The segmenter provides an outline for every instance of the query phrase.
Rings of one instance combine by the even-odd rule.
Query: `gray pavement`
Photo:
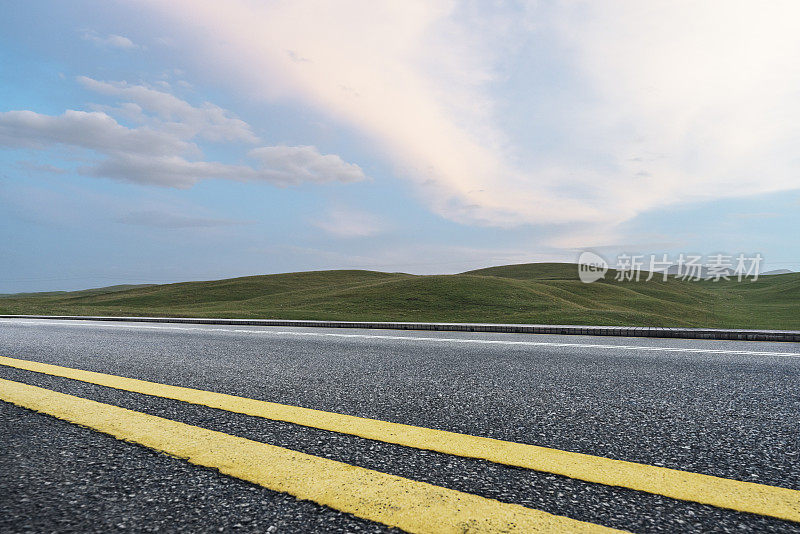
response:
[[[0,354],[8,356],[338,412],[533,444],[774,485],[800,490],[800,344],[786,343],[437,332],[412,332],[74,322],[0,320]],[[7,452],[0,460],[0,509],[0,530],[69,531],[123,529],[113,521],[118,515],[126,530],[207,531],[234,529],[238,531],[382,531],[383,527],[263,489],[2,402],[0,442]],[[796,524],[528,471],[371,441],[0,367],[0,377],[42,386],[378,470],[623,529],[641,532],[798,532]]]

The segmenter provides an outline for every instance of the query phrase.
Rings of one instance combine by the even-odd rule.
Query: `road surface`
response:
[[[784,508],[800,514],[800,491],[780,493],[776,488],[800,489],[800,344],[668,339],[252,327],[2,319],[0,327],[0,380],[0,398],[19,384],[21,401],[0,403],[0,531],[325,532],[385,532],[394,530],[379,522],[393,508],[422,505],[407,495],[431,491],[458,500],[466,494],[488,510],[538,511],[591,524],[635,532],[799,532],[800,524],[773,512],[740,512],[753,498],[730,501],[726,484],[730,480],[757,483],[740,486],[780,496]],[[333,460],[361,468],[356,474],[407,486],[409,494],[389,493],[382,510],[352,513],[346,498],[297,500],[293,486],[282,492],[218,472],[213,461],[203,468],[176,457],[169,439],[163,447],[113,438],[81,403],[82,398],[152,416],[153,424],[186,423],[192,431],[216,430],[220,439],[237,437],[311,455],[315,473],[328,472]],[[335,428],[248,415],[157,395],[132,382],[112,387],[68,377],[75,369],[102,373],[100,381],[124,377],[286,405],[291,415],[299,407],[423,428],[422,441],[442,430],[460,434],[451,438],[467,450],[473,436],[544,447],[559,454],[556,468],[527,468],[483,458],[496,443],[483,440],[475,453],[430,450],[413,440],[400,445],[378,423],[372,439],[362,438],[361,419],[334,419]],[[38,413],[22,406],[35,396],[24,384],[78,397],[75,411],[86,411],[89,423],[74,424],[63,414],[62,397],[41,397]],[[687,475],[707,489],[672,498],[656,467],[721,477],[713,479]],[[635,462],[632,476],[606,470],[603,458]],[[600,458],[599,482],[587,482],[582,468]],[[117,425],[121,432],[135,432],[134,425],[123,416]],[[285,465],[276,459],[266,471],[271,478]],[[51,364],[57,367],[28,370],[24,362]],[[705,504],[713,493],[722,504]]]

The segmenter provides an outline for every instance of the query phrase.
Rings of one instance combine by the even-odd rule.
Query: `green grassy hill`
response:
[[[128,315],[353,320],[481,322],[616,325],[800,329],[800,273],[764,277],[756,282],[687,282],[674,279],[645,282],[614,282],[612,270],[605,280],[587,285],[579,281],[575,264],[543,263],[493,267],[452,275],[415,276],[409,274],[351,270],[305,272],[246,277],[214,281],[94,289],[79,292],[13,295],[0,298],[0,314]]]

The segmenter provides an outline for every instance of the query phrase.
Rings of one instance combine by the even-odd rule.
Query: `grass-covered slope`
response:
[[[686,282],[675,279],[617,283],[613,281],[613,271],[602,281],[585,285],[578,280],[576,266],[572,264],[542,263],[487,268],[455,275],[422,276],[368,271],[321,271],[247,277],[207,282],[191,282],[119,289],[119,287],[78,292],[0,297],[0,314],[132,315],[355,320],[478,322],[762,328],[800,329],[800,273],[765,277],[756,282]]]

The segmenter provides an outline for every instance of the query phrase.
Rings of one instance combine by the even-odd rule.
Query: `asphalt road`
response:
[[[244,327],[0,319],[0,355],[364,417],[536,445],[800,490],[800,344],[668,339]],[[271,532],[384,532],[387,527],[258,486],[50,417],[0,401],[0,532],[202,531]],[[602,525],[637,532],[799,532],[800,524],[560,476],[380,442],[0,366],[0,378],[31,384],[367,468]]]

